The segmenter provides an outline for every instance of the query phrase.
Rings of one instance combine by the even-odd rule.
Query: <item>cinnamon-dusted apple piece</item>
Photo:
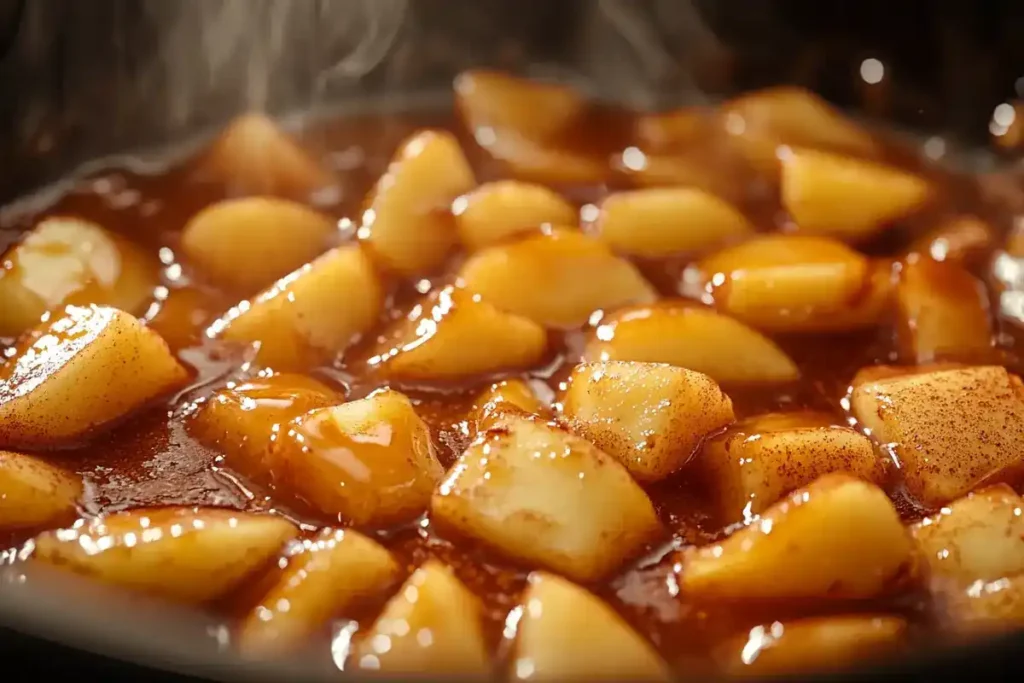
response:
[[[0,450],[0,529],[24,528],[37,527],[60,520],[64,516],[74,514],[76,503],[82,493],[83,487],[79,477],[36,457],[20,453]]]
[[[458,233],[462,243],[468,251],[474,251],[506,240],[517,235],[536,230],[543,224],[558,225],[571,225],[577,221],[577,212],[574,206],[545,186],[511,180],[487,182],[453,202],[452,209]]]
[[[336,230],[336,224],[327,217],[298,203],[270,197],[249,197],[219,201],[203,209],[189,220],[180,236],[183,254],[214,282],[237,291],[251,293],[265,287],[314,258],[326,249]]]
[[[734,533],[720,543],[685,551],[680,586],[697,599],[773,599],[806,598],[860,599],[876,597],[897,587],[913,568],[914,558],[912,542],[893,504],[882,490],[874,485],[843,474],[828,474],[770,507],[752,524]]]
[[[0,336],[14,337],[39,324],[43,314],[69,304],[86,305],[90,304],[109,305],[137,315],[142,314],[152,298],[159,281],[159,263],[136,245],[90,221],[74,217],[53,217],[42,220],[0,257]]]
[[[508,408],[517,409],[529,414],[544,416],[549,412],[549,406],[541,400],[526,382],[516,379],[508,379],[493,384],[476,398],[470,411],[468,419],[472,427],[479,431],[485,429],[498,419],[501,413]]]
[[[730,676],[759,677],[813,671],[817,672],[848,667],[893,654],[906,642],[907,620],[896,616],[868,615],[845,615],[800,619],[757,626],[748,632],[726,642],[716,649],[716,658]]]
[[[965,494],[986,481],[998,481],[1000,475],[1019,467],[1024,457],[1024,393],[1020,378],[997,366],[981,366],[931,372],[862,383],[854,389],[851,398],[853,414],[879,444],[887,444],[897,458],[909,493],[928,508],[939,507]]]
[[[562,414],[569,427],[623,464],[635,478],[641,481],[654,481],[664,478],[687,463],[697,450],[705,437],[732,422],[734,417],[731,401],[711,378],[699,373],[665,364],[613,361],[580,364],[573,369],[562,403]]]
[[[431,509],[434,521],[487,544],[516,559],[548,567],[578,581],[594,581],[607,575],[660,533],[661,528],[650,500],[622,465],[589,442],[531,416],[509,411],[476,437],[449,472],[433,496]]]
[[[789,149],[779,155],[782,165],[781,189],[783,205],[795,222],[800,233],[828,236],[849,241],[861,241],[875,234],[893,222],[919,209],[931,196],[931,188],[925,180],[908,172],[876,163],[810,149]]]
[[[270,118],[261,113],[248,113],[235,118],[216,140],[200,161],[200,173],[225,183],[236,192],[247,194],[265,194],[306,199],[318,191],[332,186],[336,181],[331,172],[321,165]]]
[[[450,213],[450,206],[453,200],[471,190],[477,184],[473,173],[455,137],[446,132],[428,130],[416,134],[404,142],[397,151],[387,171],[379,180],[369,198],[359,235],[376,258],[388,269],[406,276],[433,269],[440,265],[456,240],[456,233]]]
[[[558,576],[544,572],[534,572],[529,578],[529,586],[523,597],[511,669],[513,679],[536,681],[590,680],[596,679],[623,680],[668,681],[670,677],[667,667],[652,647],[617,614],[590,592]]]
[[[962,266],[952,261],[938,262],[925,257],[910,256],[902,265],[897,290],[899,321],[897,328],[900,351],[906,359],[920,364],[951,357],[984,360],[992,351],[993,333],[987,296],[983,284],[975,278]]]
[[[542,359],[547,349],[547,334],[542,327],[528,318],[502,311],[484,300],[480,296],[458,287],[449,286],[429,294],[414,307],[408,316],[383,335],[383,343],[377,345],[369,363],[389,378],[408,380],[447,380],[531,367]]]
[[[353,339],[366,332],[378,318],[385,302],[383,288],[368,256],[355,244],[333,249],[281,279],[250,301],[240,303],[207,330],[208,336],[250,344],[258,344],[257,361],[276,370],[295,370],[307,368],[329,359],[346,348]]]
[[[773,341],[754,329],[726,315],[680,300],[667,300],[648,306],[636,306],[620,309],[603,318],[588,341],[584,351],[584,361],[612,360],[666,363],[703,373],[722,383],[769,383],[794,381],[801,375],[797,366]]]
[[[435,453],[428,427],[419,417],[407,396],[385,388],[365,398],[332,407],[314,410],[297,419],[279,434],[269,458],[279,489],[292,491],[320,512],[354,524],[379,526],[406,521],[426,510],[433,489],[444,473]]]
[[[22,337],[11,356],[0,367],[0,447],[24,447],[43,448],[62,445],[70,440],[87,435],[185,383],[190,373],[174,358],[162,338],[131,315],[115,308],[93,305],[81,307],[68,305]]]
[[[460,275],[465,287],[498,308],[528,318],[545,326],[566,327],[583,324],[595,310],[616,308],[623,305],[652,302],[656,297],[656,292],[631,263],[614,255],[606,244],[573,230],[556,228],[546,233],[529,236],[515,242],[487,248],[476,253],[463,265]]]
[[[616,192],[603,199],[594,227],[599,236],[619,253],[647,257],[659,257],[682,253],[699,253],[754,234],[754,228],[738,210],[723,200],[705,191],[689,187],[665,187]]]
[[[203,603],[223,595],[266,564],[297,531],[291,523],[279,517],[215,508],[184,508],[173,507],[131,510],[88,520],[79,520],[71,528],[45,532],[34,539],[33,559],[102,581],[156,596],[191,603]]]
[[[486,677],[490,671],[490,663],[481,625],[481,608],[476,598],[446,567],[435,561],[429,561],[415,571],[389,602],[366,634],[359,639],[351,655],[356,668],[395,675],[443,674],[457,676]]]
[[[280,655],[297,648],[335,615],[341,614],[358,600],[377,595],[396,582],[400,575],[400,567],[387,550],[375,542],[353,530],[325,529],[312,539],[303,541],[299,549],[286,557],[287,565],[280,573],[274,584],[244,619],[238,637],[239,648],[247,657],[261,659]]]
[[[745,419],[705,442],[701,454],[694,465],[702,474],[724,523],[733,523],[759,514],[786,494],[828,473],[841,472],[878,484],[883,483],[887,473],[885,463],[877,456],[869,439],[851,428],[841,425],[828,414],[806,411],[788,413],[771,413]]]

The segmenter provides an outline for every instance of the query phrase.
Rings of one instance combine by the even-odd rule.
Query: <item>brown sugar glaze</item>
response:
[[[7,212],[0,227],[0,252],[45,215],[79,215],[127,237],[160,256],[163,266],[162,290],[145,317],[195,373],[191,387],[85,443],[45,456],[82,475],[87,483],[81,513],[89,515],[149,505],[211,505],[250,510],[276,510],[300,522],[307,531],[337,522],[303,509],[279,505],[271,492],[221,467],[219,454],[193,440],[187,428],[191,405],[231,380],[244,376],[245,351],[205,339],[203,329],[241,298],[212,287],[176,256],[181,227],[202,207],[234,194],[231,188],[199,178],[193,158],[148,175],[115,166],[75,180],[55,202],[38,211]],[[719,538],[724,530],[711,516],[700,483],[684,472],[646,488],[671,533],[608,581],[592,588],[653,642],[669,663],[692,672],[713,666],[707,653],[719,642],[757,624],[800,616],[862,612],[903,614],[909,618],[919,636],[934,632],[934,610],[923,594],[913,593],[870,603],[792,602],[756,605],[694,604],[678,594],[669,550]],[[364,197],[404,138],[423,127],[445,128],[457,134],[481,182],[508,176],[481,150],[448,112],[321,120],[308,124],[298,136],[305,148],[337,172],[337,193],[314,198],[312,205],[339,220],[338,241],[354,239]],[[815,408],[847,420],[842,404],[854,372],[867,365],[898,362],[891,326],[848,333],[772,335],[799,366],[803,379],[796,384],[766,388],[726,387],[739,418],[780,409]],[[517,606],[528,570],[468,542],[436,531],[426,515],[415,523],[377,533],[410,570],[431,556],[443,560],[484,602],[489,635],[497,657],[507,656],[502,634],[506,617]],[[890,144],[884,152],[889,161],[914,169],[939,185],[941,201],[860,248],[868,254],[898,256],[912,240],[942,217],[972,212],[1006,235],[1011,217],[998,207],[984,204],[975,178],[925,164],[910,144]],[[449,467],[469,441],[467,414],[473,397],[496,377],[482,377],[468,383],[394,387],[408,393],[432,431],[441,462]],[[442,272],[393,285],[391,303],[379,327],[337,361],[310,373],[355,399],[378,388],[364,361],[369,344],[387,323],[403,315],[421,293],[449,280],[463,256],[455,252]],[[611,158],[633,144],[631,114],[596,106],[563,146]],[[552,333],[548,360],[525,377],[554,397],[570,366],[579,360],[584,329]],[[765,231],[778,229],[786,219],[776,200],[754,187],[734,197],[756,227]],[[664,296],[679,296],[684,259],[637,261],[643,272]],[[257,577],[213,608],[228,621],[253,606],[266,582]],[[1024,370],[1018,355],[1018,322],[999,315],[996,327],[997,345],[1012,371]],[[628,174],[619,172],[604,186],[557,188],[579,206],[598,200],[609,191],[634,186]],[[889,489],[908,521],[924,513],[902,496],[896,468]],[[993,252],[971,262],[974,272],[990,284]],[[381,605],[378,601],[353,616],[366,625]],[[327,628],[319,656],[328,657]],[[12,547],[28,536],[5,539]],[[993,310],[999,310],[992,285]]]

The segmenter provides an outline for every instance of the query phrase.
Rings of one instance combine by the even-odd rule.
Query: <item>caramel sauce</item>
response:
[[[222,454],[198,441],[187,427],[195,406],[230,381],[252,381],[254,401],[259,402],[259,380],[245,369],[246,354],[203,336],[203,329],[237,302],[237,297],[209,285],[189,264],[176,259],[180,231],[190,217],[208,204],[233,195],[233,189],[197,175],[195,158],[150,175],[115,166],[75,181],[54,203],[39,211],[6,215],[0,229],[0,251],[46,216],[79,216],[94,221],[157,256],[163,264],[161,282],[145,319],[166,338],[181,361],[195,371],[189,388],[77,446],[45,456],[82,476],[87,487],[80,511],[89,516],[146,506],[207,505],[244,510],[276,510],[312,529],[338,522],[275,497],[275,492],[223,462]],[[756,625],[798,616],[874,612],[906,615],[922,636],[933,632],[932,605],[917,591],[865,603],[812,602],[699,604],[679,594],[673,571],[673,550],[712,541],[724,535],[700,482],[685,472],[645,487],[671,536],[662,537],[612,579],[592,588],[654,644],[670,664],[691,673],[713,669],[708,653],[722,641]],[[448,115],[428,113],[313,122],[300,133],[303,146],[336,172],[336,192],[316,196],[310,204],[339,221],[338,243],[353,238],[367,192],[386,169],[393,151],[406,136],[425,127],[447,128],[458,136],[481,182],[507,176]],[[824,412],[842,425],[849,417],[842,404],[854,374],[862,367],[899,360],[892,328],[880,327],[847,332],[770,335],[801,369],[802,381],[775,387],[726,387],[739,419],[768,412],[804,409]],[[427,515],[413,523],[375,533],[409,571],[433,557],[450,566],[484,604],[488,638],[498,658],[508,655],[502,632],[524,586],[529,568],[435,528]],[[943,219],[964,214],[978,215],[1004,231],[1011,218],[981,203],[974,179],[925,164],[908,146],[894,144],[884,151],[883,158],[921,173],[940,185],[939,201],[857,249],[869,255],[898,257],[911,243]],[[393,283],[389,306],[376,328],[334,362],[312,370],[311,375],[349,400],[363,397],[381,386],[368,359],[378,336],[406,314],[422,294],[449,282],[465,255],[455,253],[441,271],[410,282]],[[477,394],[501,375],[456,382],[392,384],[411,397],[419,415],[427,422],[442,465],[449,467],[470,441],[471,429],[466,417]],[[561,145],[565,150],[612,159],[634,144],[629,116],[611,109],[597,108]],[[580,359],[584,330],[553,332],[547,359],[533,371],[517,375],[558,394],[572,364]],[[756,186],[738,194],[738,204],[758,230],[773,231],[787,224],[783,209]],[[635,261],[663,297],[683,296],[682,276],[689,259],[647,259]],[[255,576],[237,592],[212,607],[227,619],[243,615],[256,604],[269,579]],[[631,173],[621,172],[605,185],[556,188],[580,208],[615,189],[635,186]],[[1013,371],[1024,369],[1017,355],[1019,321],[1002,316],[997,322],[996,343]],[[924,512],[903,496],[897,470],[887,487],[908,522]],[[382,605],[373,600],[354,614],[337,615],[366,625]],[[973,267],[998,296],[988,254]]]

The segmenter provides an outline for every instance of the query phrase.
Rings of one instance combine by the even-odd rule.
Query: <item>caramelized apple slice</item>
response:
[[[14,337],[39,323],[43,314],[67,304],[96,304],[109,305],[137,314],[143,312],[159,282],[158,263],[133,244],[91,222],[71,217],[57,217],[43,220],[2,256],[0,275],[0,336]]]
[[[1024,458],[1024,405],[1020,378],[1001,367],[985,366],[924,373],[861,384],[854,389],[851,399],[854,415],[879,443],[887,444],[898,460],[908,491],[927,507],[938,507],[965,494],[985,481],[997,481],[1001,473],[1018,466]]]
[[[687,551],[681,581],[683,589],[700,598],[768,599],[809,598],[860,599],[878,596],[888,591],[913,568],[913,545],[891,501],[879,487],[842,474],[828,474],[766,510],[759,521],[735,533],[719,544]]]
[[[365,398],[333,407],[314,410],[294,421],[288,430],[279,437],[271,453],[271,464],[278,483],[294,492],[319,511],[357,525],[382,525],[407,521],[419,514],[427,507],[433,487],[445,472],[435,454],[428,428],[417,415],[409,399],[396,391],[381,390]]]
[[[358,246],[350,245],[334,249],[286,276],[252,300],[239,304],[209,328],[207,335],[232,341],[258,345],[258,360],[264,365],[279,370],[301,369],[327,360],[344,349],[353,339],[367,331],[377,319],[383,307],[384,292],[370,260]]]
[[[602,202],[595,226],[603,240],[620,253],[649,257],[658,257],[681,253],[701,252],[753,234],[754,228],[741,213],[728,203],[702,190],[686,187],[654,188],[613,193]]]
[[[588,442],[534,418],[509,411],[473,441],[438,488],[432,499],[432,519],[521,560],[540,564],[580,581],[592,581],[607,575],[659,533],[661,528],[650,500],[620,464]]]
[[[873,659],[892,654],[902,646],[906,638],[907,624],[903,618],[892,616],[850,615],[795,620],[758,626],[718,648],[717,656],[727,674],[734,676],[770,676],[780,674],[792,674],[803,671],[822,671],[849,667]]]
[[[396,675],[411,675],[438,674],[486,677],[491,670],[481,626],[481,608],[473,594],[442,565],[434,561],[429,561],[413,573],[391,600],[366,634],[356,645],[353,655],[357,668]]]
[[[189,374],[174,358],[164,341],[130,314],[113,308],[93,305],[85,307],[69,306],[25,335],[15,348],[15,353],[0,368],[0,446],[51,447],[84,436],[186,382]]]
[[[468,128],[478,137],[480,128],[511,132],[529,139],[543,140],[566,128],[583,109],[584,102],[576,92],[567,87],[523,79],[497,72],[482,70],[472,70],[461,73],[454,81],[456,105]]]
[[[57,520],[74,512],[76,503],[82,492],[82,483],[78,477],[35,457],[23,454],[0,450],[0,529],[38,527]]]
[[[946,220],[913,242],[908,249],[908,254],[917,254],[939,261],[970,262],[982,257],[993,248],[996,242],[995,232],[989,224],[976,216],[968,215],[959,215]]]
[[[355,531],[326,529],[313,540],[304,541],[300,551],[287,557],[287,565],[260,603],[245,618],[240,629],[238,646],[246,656],[260,659],[279,655],[298,647],[335,615],[341,614],[355,602],[378,594],[394,583],[399,576],[400,568],[388,551],[373,541]]]
[[[980,636],[1019,630],[1024,624],[1024,574],[990,581],[978,580],[965,587],[961,586],[943,593],[940,599],[945,625],[960,634]]]
[[[321,166],[273,121],[262,114],[250,113],[238,117],[222,132],[201,161],[202,171],[239,191],[249,194],[283,195],[303,199],[310,197],[313,193],[334,184],[335,179],[328,170]]]
[[[224,453],[226,465],[253,477],[266,477],[271,466],[269,454],[279,435],[286,430],[291,421],[312,410],[342,403],[343,398],[340,394],[317,380],[305,376],[286,373],[279,373],[239,383],[230,383],[227,388],[220,390],[201,405],[190,425],[191,431],[201,442]]]
[[[404,142],[396,153],[386,174],[382,176],[368,200],[369,207],[364,214],[360,234],[376,258],[389,269],[405,276],[439,267],[457,237],[449,210],[452,200],[471,190],[476,183],[473,173],[455,138],[449,133],[438,131],[422,131]]]
[[[252,197],[226,200],[207,206],[188,221],[181,235],[181,245],[185,256],[217,284],[250,293],[266,286],[312,259],[326,249],[336,227],[330,219],[297,203],[275,198]]]
[[[548,412],[548,406],[541,401],[527,383],[521,380],[510,379],[494,383],[477,397],[470,411],[469,422],[479,430],[484,430],[495,421],[503,410],[510,407],[521,410],[527,414],[544,415]]]
[[[452,209],[460,239],[468,250],[475,251],[523,233],[533,231],[543,224],[570,225],[577,221],[577,212],[573,205],[554,192],[544,186],[516,181],[498,181],[484,184],[453,202]]]
[[[390,334],[384,335],[385,342],[378,346],[371,361],[388,377],[409,380],[447,380],[493,373],[498,371],[531,367],[542,359],[547,349],[547,336],[545,330],[530,319],[502,311],[463,289],[450,286],[428,295]]]
[[[795,381],[801,375],[793,361],[772,341],[747,325],[714,311],[680,301],[622,309],[604,318],[585,347],[584,359],[590,361],[613,360],[667,363],[703,373],[722,383],[763,383]]]
[[[900,318],[897,329],[901,352],[907,358],[918,363],[929,363],[940,357],[954,357],[984,359],[992,349],[992,330],[987,297],[982,283],[975,279],[965,268],[954,262],[938,262],[927,258],[911,257],[903,264],[897,289]]]
[[[602,243],[575,231],[556,229],[549,233],[527,237],[518,242],[483,249],[472,256],[463,266],[460,276],[466,288],[499,308],[531,319],[540,324],[550,326],[575,326],[584,323],[595,310],[653,301],[656,293],[631,263],[616,256]]]
[[[792,490],[809,484],[826,473],[843,472],[880,485],[888,472],[882,460],[876,455],[870,440],[857,431],[837,424],[828,414],[803,412],[767,414],[743,420],[706,442],[696,465],[700,469],[718,507],[723,522],[732,523],[762,512]]]
[[[539,681],[592,680],[669,680],[670,676],[664,663],[650,645],[637,634],[620,616],[589,592],[560,577],[543,572],[536,572],[530,575],[529,587],[523,596],[522,614],[518,624],[513,667],[513,679]]]
[[[699,373],[665,364],[610,361],[579,364],[572,372],[563,401],[563,415],[570,428],[618,460],[640,481],[653,481],[664,478],[684,465],[694,454],[705,437],[734,421],[732,403],[712,379]]]
[[[34,540],[34,559],[109,583],[157,596],[192,603],[202,603],[223,595],[266,564],[296,532],[295,526],[282,518],[215,508],[155,508],[129,511],[90,520],[80,520],[70,528],[43,533]]]
[[[827,236],[854,241],[862,240],[876,233],[895,220],[904,217],[922,206],[929,198],[932,190],[925,180],[907,172],[870,162],[808,149],[792,149],[780,155],[782,162],[782,203],[802,233]]]

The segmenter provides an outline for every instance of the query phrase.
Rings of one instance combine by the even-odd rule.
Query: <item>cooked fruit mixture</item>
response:
[[[56,200],[21,203],[2,213],[0,291],[0,529],[4,562],[47,564],[137,593],[198,606],[229,626],[235,648],[254,659],[318,651],[347,670],[484,675],[513,679],[698,677],[713,671],[757,675],[849,665],[907,650],[922,639],[962,639],[1024,625],[1024,504],[1015,490],[1024,471],[1024,388],[1018,351],[1024,312],[1024,240],[977,179],[959,174],[842,115],[808,92],[788,87],[752,93],[713,108],[640,115],[593,103],[565,87],[472,71],[455,81],[456,120],[444,112],[312,122],[295,134],[259,114],[240,117],[199,153],[151,173],[115,165],[70,181]]]

